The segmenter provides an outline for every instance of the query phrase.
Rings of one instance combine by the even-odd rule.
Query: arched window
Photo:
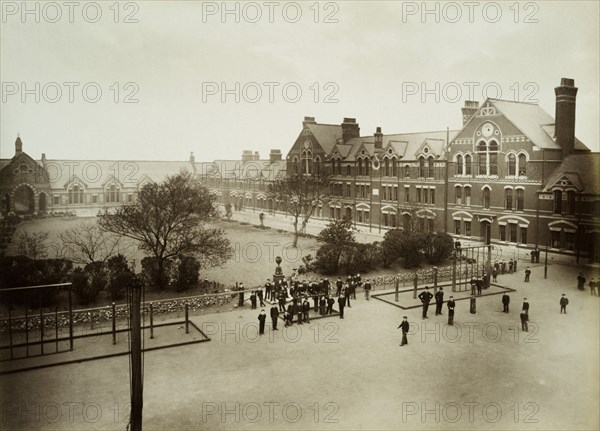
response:
[[[517,160],[515,155],[513,154],[509,154],[508,159],[508,175],[511,176],[515,176],[517,171],[516,162]]]
[[[484,142],[483,141],[478,143],[477,147],[478,167],[478,175],[486,175],[487,173],[487,157],[486,146]]]
[[[466,154],[468,155],[465,155],[465,175],[471,175],[472,173],[472,158],[470,154]]]
[[[516,190],[516,210],[519,211],[523,211],[524,207],[524,190],[520,188]]]
[[[340,175],[341,175],[342,171],[341,164],[341,159],[337,159],[337,174]]]
[[[576,197],[575,191],[569,190],[571,191],[567,191],[567,214],[572,215],[576,214],[576,204],[575,195]]]
[[[513,191],[511,188],[507,188],[506,190],[505,188],[505,209],[508,210],[512,210],[513,206]]]
[[[490,207],[491,194],[491,190],[489,187],[485,187],[482,191],[482,200],[483,208],[489,209]]]
[[[68,198],[69,204],[83,204],[84,202],[84,191],[83,187],[78,184],[74,184],[69,187],[68,192]]]
[[[304,150],[301,155],[302,161],[303,170],[304,174],[311,174],[312,172],[312,152],[309,150]]]
[[[406,178],[410,178],[410,167],[409,165],[405,165],[404,168],[404,177]]]
[[[317,175],[321,174],[320,173],[321,166],[321,161],[319,156],[317,156],[314,161],[314,173]]]
[[[120,189],[119,185],[113,183],[109,185],[108,184],[105,190],[106,198],[107,199],[105,199],[107,203],[115,203],[120,202]]]
[[[424,178],[425,176],[425,159],[422,155],[420,158],[419,156],[419,170],[418,175],[420,178]]]
[[[526,176],[527,160],[526,155],[521,153],[518,157],[518,168],[519,176]]]
[[[397,160],[394,158],[393,157],[391,161],[392,165],[392,176],[396,177],[397,175]]]
[[[426,175],[430,178],[433,178],[434,176],[434,159],[433,157],[429,157],[428,160],[428,175]]]
[[[364,159],[365,163],[365,176],[369,176],[370,174],[370,160],[367,158]]]
[[[456,186],[455,189],[455,199],[456,205],[462,205],[462,187],[460,186]]]
[[[553,194],[554,198],[553,213],[557,214],[561,214],[562,212],[562,191],[558,190],[555,190]]]
[[[357,175],[363,175],[363,168],[362,159],[359,158],[358,161],[358,170]]]
[[[489,171],[488,175],[497,175],[498,173],[498,163],[497,159],[498,153],[498,148],[499,150],[498,143],[495,141],[491,141],[489,144],[489,148],[488,152],[489,156]]]
[[[471,202],[471,187],[469,186],[465,186],[464,189],[464,202],[466,206],[470,206]]]
[[[390,165],[389,160],[390,159],[386,158],[384,160],[384,176],[390,176]]]
[[[456,174],[459,175],[463,175],[464,173],[463,159],[462,155],[457,155],[456,160]]]

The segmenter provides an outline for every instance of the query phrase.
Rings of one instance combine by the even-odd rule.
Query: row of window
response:
[[[417,217],[415,223],[414,229],[424,232],[429,232],[433,233],[435,228],[435,223],[433,218]],[[388,212],[382,212],[381,217],[383,227],[396,228],[400,227],[398,224],[398,216],[396,213]],[[357,223],[370,224],[370,209],[355,209],[355,219]],[[330,207],[330,218],[335,219],[341,219],[343,216],[348,217],[352,217],[352,211],[348,207],[344,213],[340,207]],[[402,228],[408,230],[412,228],[413,221],[411,215],[407,214],[402,214]]]
[[[498,175],[498,171],[497,152],[481,152],[477,154],[477,174],[492,176]],[[518,172],[518,176],[525,176],[527,168],[527,156],[521,152],[518,156],[512,153],[507,156],[508,162],[508,176],[516,176]],[[473,163],[471,154],[462,155],[460,154],[456,156],[456,175],[472,175],[473,169],[472,165]]]

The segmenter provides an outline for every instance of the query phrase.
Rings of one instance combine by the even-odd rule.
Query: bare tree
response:
[[[59,238],[61,245],[61,253],[63,257],[67,257],[75,263],[86,264],[98,262],[106,262],[110,257],[115,255],[120,251],[119,246],[122,239],[118,236],[102,231],[96,222],[82,222],[73,228],[60,234]]]
[[[47,256],[48,245],[47,244],[48,232],[36,232],[30,233],[23,231],[18,234],[16,238],[15,244],[19,255],[28,257],[34,260],[45,259]]]
[[[275,181],[272,188],[271,194],[273,198],[280,201],[285,211],[293,216],[294,234],[293,247],[297,247],[298,238],[301,231],[304,231],[308,222],[320,204],[322,204],[322,200],[327,194],[329,178],[324,175],[301,175],[295,174]]]

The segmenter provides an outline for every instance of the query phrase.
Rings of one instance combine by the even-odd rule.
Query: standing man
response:
[[[254,291],[253,290],[250,296],[251,305],[251,309],[255,309],[257,308],[256,299],[256,292]]]
[[[346,299],[343,293],[339,296],[338,300],[339,310],[340,315],[340,319],[343,319],[344,317],[344,310],[346,303]]]
[[[409,330],[410,326],[407,320],[407,316],[403,316],[403,320],[401,324],[399,325],[398,329],[402,329],[402,341],[400,345],[401,346],[408,344],[407,338],[407,334]]]
[[[366,300],[370,300],[370,292],[372,288],[372,286],[369,278],[365,281],[364,288],[365,298]]]
[[[261,226],[264,226],[264,220],[265,216],[263,212],[262,211],[259,215],[259,218]]]
[[[523,331],[528,332],[528,316],[527,312],[523,311],[520,313],[520,317]]]
[[[259,335],[263,335],[264,333],[266,317],[266,314],[264,309],[262,309],[258,317],[259,323]]]
[[[525,277],[524,282],[528,282],[530,281],[530,277],[531,271],[529,267],[526,267],[525,273]]]
[[[272,285],[271,284],[270,279],[267,279],[266,283],[265,284],[265,296],[267,300],[271,300]]]
[[[527,300],[527,298],[524,298],[522,307],[522,311],[526,313],[528,316],[529,308],[529,304]]]
[[[327,297],[327,308],[326,313],[327,315],[331,315],[333,312],[333,306],[335,302],[336,301],[332,298],[334,297]]]
[[[477,296],[481,296],[482,292],[482,290],[485,278],[481,279],[477,279],[476,282],[477,292]],[[482,276],[485,277],[485,274]]]
[[[590,294],[593,296],[597,296],[596,289],[598,287],[597,284],[598,284],[595,279],[596,278],[592,278],[589,283],[590,290]]]
[[[278,300],[280,313],[281,312],[285,312],[285,308],[286,300],[284,290],[283,292],[284,288],[280,293]]]
[[[322,296],[319,303],[320,309],[320,315],[326,315],[327,311],[326,312],[327,304],[327,298],[324,296]]]
[[[423,305],[422,319],[423,318],[424,319],[428,318],[427,315],[429,304],[433,296],[429,291],[427,286],[425,286],[425,290],[419,294],[418,298],[420,299]]]
[[[507,292],[505,292],[502,297],[503,311],[503,312],[508,313],[509,311],[510,296],[509,296]]]
[[[443,289],[441,286],[438,291],[435,293],[436,307],[435,315],[442,315],[442,310],[444,294]]]
[[[305,322],[309,323],[309,315],[310,305],[306,296],[302,304],[303,318]]]
[[[475,296],[476,293],[477,281],[475,278],[476,277],[472,277],[470,281],[471,289],[471,295],[474,296]]]
[[[581,272],[580,272],[577,278],[577,286],[579,290],[584,290],[584,287],[586,279]]]
[[[343,286],[343,281],[342,283],[341,277],[338,277],[337,281],[336,282],[336,296],[338,296],[338,298],[340,294]]]
[[[295,305],[295,309],[298,319],[298,323],[299,325],[303,324],[303,305],[301,300],[299,298]]]
[[[455,302],[452,295],[451,297],[450,295],[448,303],[447,301],[448,313],[448,325],[452,326],[453,324],[454,318]]]
[[[260,302],[260,306],[263,307],[265,306],[264,301],[264,297],[262,287],[259,287],[257,291],[258,298]]]
[[[273,304],[270,310],[270,314],[272,322],[273,330],[278,330],[277,326],[279,314],[279,310],[277,305]]]
[[[345,305],[346,305],[350,308],[351,308],[350,301],[350,297],[352,290],[350,283],[346,283],[346,285],[344,291],[344,295],[346,299]]]
[[[562,314],[564,310],[564,313],[567,314],[566,310],[566,306],[567,306],[569,302],[565,294],[562,294],[562,296],[560,300],[560,313]]]

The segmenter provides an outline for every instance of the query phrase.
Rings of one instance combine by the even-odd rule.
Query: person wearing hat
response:
[[[442,308],[443,304],[444,292],[442,287],[440,287],[438,291],[435,294],[436,306],[435,315],[442,315]]]
[[[270,314],[272,322],[273,330],[278,330],[277,325],[279,314],[279,309],[277,305],[275,304],[274,303],[270,309]]]
[[[343,319],[344,317],[344,310],[346,303],[346,299],[344,294],[342,293],[341,293],[338,299],[338,300],[340,319]]]
[[[455,302],[452,295],[451,297],[450,295],[448,302],[447,301],[448,313],[448,325],[452,326],[453,324],[454,318]]]
[[[336,296],[338,296],[338,298],[340,294],[343,286],[343,281],[342,283],[341,277],[338,277],[337,281],[336,282]]]
[[[433,296],[429,291],[429,290],[428,286],[425,286],[425,290],[419,294],[418,298],[420,299],[423,305],[422,318],[424,319],[428,318],[427,315],[429,304]]]
[[[326,314],[329,315],[333,314],[333,306],[335,302],[334,298],[332,297],[326,297],[327,301],[327,307]]]
[[[402,329],[402,341],[400,345],[401,346],[405,346],[403,345],[408,344],[407,338],[407,334],[409,330],[410,326],[406,316],[403,316],[403,320],[401,323],[398,327],[398,329]]]
[[[310,306],[307,295],[306,295],[302,304],[303,320],[308,323],[309,323],[309,314]]]
[[[372,287],[370,279],[367,279],[364,284],[364,290],[365,298],[366,300],[370,300],[370,294]]]
[[[263,335],[264,333],[266,318],[266,313],[264,309],[262,309],[258,317],[259,323],[259,335]]]
[[[503,312],[508,313],[509,311],[510,296],[509,296],[507,292],[505,292],[502,297],[503,311]]]
[[[526,267],[525,274],[524,282],[528,282],[530,281],[530,277],[531,271],[529,267]]]
[[[566,310],[566,306],[567,306],[569,302],[565,294],[562,294],[562,296],[560,300],[560,313],[562,314],[564,310],[564,313],[567,314]]]
[[[271,294],[272,290],[272,285],[269,278],[267,278],[265,285],[265,299],[270,300],[272,300]]]

